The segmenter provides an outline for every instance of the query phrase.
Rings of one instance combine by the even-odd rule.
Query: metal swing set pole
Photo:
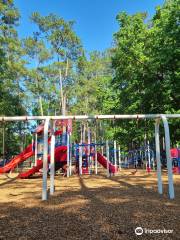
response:
[[[81,126],[81,138],[79,148],[79,175],[82,175],[82,159],[83,155],[82,157],[83,153],[83,146],[82,148],[83,138],[82,140],[83,136],[83,132],[82,125]]]
[[[67,133],[67,177],[71,176],[70,175],[70,135],[71,134]]]
[[[119,144],[118,149],[118,154],[119,166],[120,171],[121,169],[121,149]]]
[[[49,118],[46,118],[44,128],[44,142],[43,159],[43,183],[42,196],[42,200],[47,200],[47,178],[48,162],[48,136],[49,122]]]
[[[51,148],[50,157],[50,195],[53,195],[54,193],[54,188],[55,190],[54,184],[55,168],[55,160],[54,162],[55,156],[55,121],[51,121],[51,146],[50,150]]]
[[[109,143],[107,139],[106,141],[106,152],[107,166],[107,177],[110,177],[109,166]]]
[[[37,150],[38,146],[38,136],[36,132],[35,135],[35,166],[37,166],[37,152],[38,148]]]
[[[116,140],[114,140],[114,161],[115,169],[118,169],[117,168],[117,147]],[[115,171],[116,174],[116,170]]]
[[[95,141],[94,150],[94,154],[95,168],[95,173],[97,176],[98,170],[97,157],[97,123],[96,121],[95,134]]]

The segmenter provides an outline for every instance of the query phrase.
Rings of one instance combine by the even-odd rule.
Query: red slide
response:
[[[67,161],[67,147],[65,146],[60,146],[56,148],[55,149],[55,162],[59,162],[57,161],[63,162]],[[43,166],[43,161],[38,161],[38,162],[37,166],[35,166],[29,170],[25,172],[21,173],[20,173],[18,177],[21,178],[28,178],[40,170]],[[50,162],[50,155],[48,155],[48,162]]]
[[[32,149],[32,144],[30,144],[24,151],[12,159],[10,159],[12,160],[3,167],[0,167],[0,173],[6,173],[10,171],[10,170],[15,168],[18,164],[33,156],[34,155],[34,151]],[[62,132],[58,130],[58,131],[55,132],[55,136],[58,135],[60,135]],[[43,130],[42,126],[40,126],[42,125],[38,126],[42,128],[40,128],[39,132]],[[49,138],[48,141],[49,144],[51,139],[51,138]]]
[[[100,164],[105,168],[107,169],[107,159],[102,155],[98,152],[97,155],[97,159]],[[116,167],[111,163],[109,163],[109,169],[111,173],[116,173],[118,171],[118,167]]]
[[[24,151],[15,157],[8,163],[3,167],[0,168],[0,173],[4,173],[8,172],[12,169],[14,168],[20,163],[24,161],[34,155],[34,152],[32,150],[32,144],[30,144]]]

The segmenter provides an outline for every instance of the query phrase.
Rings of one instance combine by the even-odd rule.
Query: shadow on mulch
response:
[[[118,182],[118,186],[108,187],[101,186],[97,188],[87,187],[86,182],[86,177],[79,177],[79,183],[80,189],[72,190],[68,188],[59,193],[56,192],[54,196],[49,198],[48,202],[41,202],[38,198],[37,205],[30,207],[25,205],[27,198],[21,203],[14,203],[0,204],[0,239],[28,239],[77,240],[98,240],[139,239],[179,239],[179,207],[172,206],[179,201],[170,201],[164,197],[159,197],[157,193],[151,189],[145,189],[144,185],[132,185],[125,181],[113,177],[107,180]],[[137,237],[134,232],[134,229],[139,226],[144,228],[153,229],[173,229],[175,234],[145,234]],[[105,176],[98,176],[96,180],[106,178]]]
[[[8,180],[6,182],[0,183],[0,187],[1,186],[7,185],[17,180],[17,178],[14,178],[10,179],[12,178],[7,178]]]

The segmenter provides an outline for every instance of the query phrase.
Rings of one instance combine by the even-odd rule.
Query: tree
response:
[[[81,51],[81,46],[80,41],[76,34],[75,33],[72,28],[74,22],[72,21],[66,22],[64,19],[57,16],[53,14],[47,15],[49,16],[42,17],[39,13],[35,12],[36,13],[33,13],[31,18],[33,22],[37,24],[41,33],[44,34],[47,40],[51,45],[54,52],[59,66],[59,70],[58,72],[59,78],[60,94],[62,114],[65,115],[66,109],[66,92],[63,91],[63,86],[67,80],[68,76],[69,69],[72,64],[71,62],[75,60],[80,53]],[[64,67],[64,72],[63,70]]]
[[[76,72],[74,77],[75,79],[73,87],[70,92],[71,100],[69,104],[71,114],[83,114],[87,115],[92,114],[100,114],[107,113],[108,109],[106,108],[110,106],[110,101],[114,98],[111,86],[112,71],[111,66],[111,51],[107,50],[106,52],[102,52],[95,51],[90,53],[88,58],[84,55],[80,56],[77,62],[77,67]],[[99,125],[99,123],[91,122],[84,121],[83,126],[83,133],[84,131],[83,138],[85,142],[85,132],[90,125],[95,132],[95,125]],[[106,130],[108,131],[108,127]]]
[[[21,58],[23,55],[23,51],[21,47],[21,43],[18,37],[17,32],[15,28],[18,24],[18,21],[20,16],[18,11],[15,7],[12,0],[5,1],[0,1],[0,18],[1,22],[0,27],[0,59],[1,63],[0,70],[0,86],[2,91],[5,95],[10,94],[15,98],[17,97],[19,103],[22,103],[23,95],[22,83],[21,80],[25,73],[24,62]],[[1,113],[2,114],[6,114],[6,110],[9,115],[10,113],[8,108],[7,104]],[[1,100],[4,99],[5,98],[1,98]],[[10,102],[13,104],[13,101]]]
[[[25,95],[23,88],[23,80],[26,70],[24,66],[24,61],[22,58],[23,54],[23,50],[21,46],[21,41],[19,40],[17,32],[15,28],[17,26],[18,22],[20,16],[18,11],[15,7],[12,0],[0,1],[0,64],[0,116],[11,116],[22,115],[27,114],[23,103]],[[10,155],[17,151],[20,142],[17,138],[17,134],[21,134],[21,128],[17,122],[17,124],[7,123],[6,124],[1,123],[1,131],[6,135],[5,140],[5,149],[6,155]],[[2,143],[3,139],[1,137],[0,142],[1,149],[0,153],[4,152],[2,148]],[[5,127],[7,127],[6,132]]]
[[[125,13],[120,13],[117,17],[120,27],[119,31],[114,36],[115,42],[114,51],[114,55],[112,59],[112,64],[115,74],[112,83],[116,92],[118,103],[112,107],[116,112],[123,113],[174,113],[179,111],[178,101],[179,83],[179,52],[178,54],[179,43],[178,39],[179,33],[179,28],[178,24],[179,20],[178,5],[179,0],[171,1],[167,1],[162,8],[158,7],[156,13],[151,22],[145,22],[146,14],[140,13],[131,16]],[[126,140],[136,139],[135,135],[142,140],[143,132],[142,130],[137,133],[136,123],[131,122],[120,125],[119,136],[124,134],[123,129],[126,127],[132,134]],[[151,123],[147,120],[146,127],[150,127]],[[138,126],[142,126],[140,122]]]
[[[90,53],[89,61],[85,56],[79,58],[77,65],[78,66],[77,71],[76,79],[74,87],[72,89],[72,104],[71,111],[72,113],[87,114],[99,114],[104,112],[105,110],[103,106],[104,101],[110,89],[110,85],[109,84],[112,76],[110,52],[108,51],[104,53],[99,52],[95,51]]]
[[[33,98],[30,98],[32,102],[34,97],[35,100],[37,95],[38,96],[39,106],[40,112],[42,116],[44,115],[42,97],[43,93],[45,89],[44,88],[45,83],[44,80],[45,80],[42,74],[42,68],[44,64],[45,63],[51,58],[51,54],[49,50],[46,47],[43,40],[39,40],[38,38],[38,34],[34,32],[34,36],[24,39],[23,43],[24,49],[31,61],[33,61],[34,68],[29,69],[28,73],[28,77],[26,82],[26,86],[30,91],[32,95],[33,93]]]

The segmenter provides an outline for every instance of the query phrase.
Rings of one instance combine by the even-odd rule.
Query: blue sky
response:
[[[112,42],[112,37],[113,33],[117,31],[118,27],[116,20],[116,15],[121,11],[125,11],[130,14],[138,12],[148,12],[149,19],[155,12],[155,7],[164,3],[164,0],[14,0],[15,4],[20,11],[21,15],[20,25],[18,29],[20,36],[23,37],[30,36],[32,32],[36,30],[35,26],[30,22],[29,17],[33,11],[38,11],[43,15],[47,15],[50,13],[54,13],[62,17],[66,20],[75,20],[76,22],[74,29],[82,41],[83,45],[87,51],[98,50],[103,50],[111,46]]]

